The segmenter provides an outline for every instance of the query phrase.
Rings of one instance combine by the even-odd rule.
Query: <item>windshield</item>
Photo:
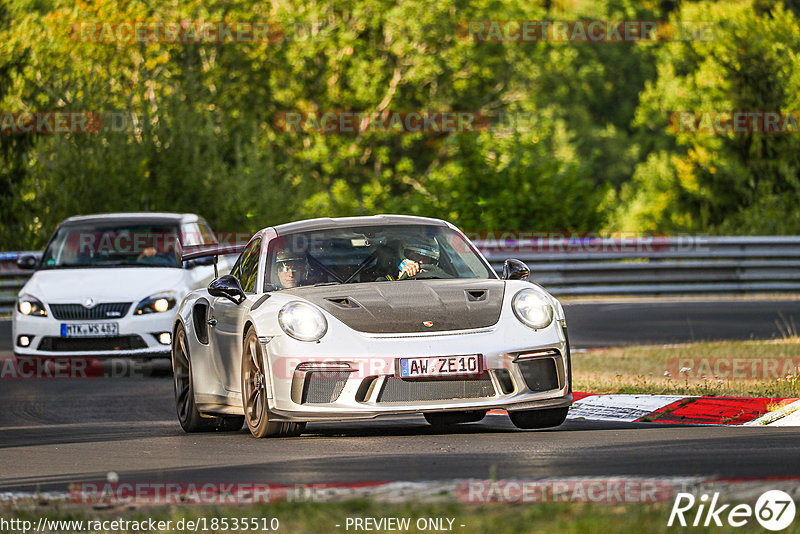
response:
[[[267,261],[266,289],[280,289],[328,283],[399,282],[408,279],[478,279],[496,278],[493,271],[460,234],[447,227],[428,225],[400,225],[396,226],[375,226],[331,229],[297,233],[281,236],[271,241]],[[413,269],[408,269],[409,262],[416,264]]]
[[[178,240],[178,226],[164,223],[154,224],[105,221],[95,223],[61,226],[56,232],[43,255],[41,269],[130,266],[141,267],[181,267],[182,265],[176,254],[176,244]]]

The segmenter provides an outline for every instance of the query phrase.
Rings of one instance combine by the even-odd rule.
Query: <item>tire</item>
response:
[[[241,429],[244,422],[244,416],[227,416],[203,417],[197,408],[194,397],[192,374],[185,330],[180,324],[175,333],[175,337],[172,349],[172,367],[176,409],[179,422],[184,431],[188,433],[219,431],[237,431]]]
[[[468,423],[481,421],[485,416],[487,412],[484,410],[476,410],[472,411],[444,412],[431,412],[423,414],[426,420],[430,425],[437,426],[446,426],[464,423]]]
[[[510,411],[509,415],[512,422],[516,427],[523,429],[538,429],[556,427],[560,425],[565,421],[568,411],[568,407],[558,408],[536,410]]]
[[[301,435],[305,427],[304,423],[270,421],[269,409],[266,394],[266,377],[263,351],[253,327],[251,325],[245,336],[242,354],[242,395],[243,407],[245,414],[244,419],[252,435],[257,438],[274,437],[289,437]]]

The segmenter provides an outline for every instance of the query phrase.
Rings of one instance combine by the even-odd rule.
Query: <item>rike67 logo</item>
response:
[[[754,518],[763,528],[773,531],[781,531],[790,525],[794,519],[796,511],[795,504],[791,496],[782,490],[769,490],[760,496],[753,507],[748,504],[741,504],[735,505],[718,503],[720,495],[717,491],[710,498],[708,494],[702,494],[698,499],[692,493],[678,493],[671,511],[667,526],[679,525],[684,527],[689,526],[720,526],[741,527],[747,524]]]

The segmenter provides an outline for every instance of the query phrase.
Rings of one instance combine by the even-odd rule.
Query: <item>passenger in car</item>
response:
[[[281,288],[286,289],[297,287],[305,284],[309,269],[307,259],[302,255],[289,250],[285,250],[278,253],[276,257],[276,265],[278,278]]]

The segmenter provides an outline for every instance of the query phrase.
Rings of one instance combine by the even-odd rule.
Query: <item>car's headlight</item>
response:
[[[139,315],[153,313],[160,313],[165,312],[171,309],[175,306],[176,302],[175,294],[171,292],[163,292],[146,298],[139,302],[134,312],[135,315]]]
[[[519,320],[528,326],[534,329],[539,329],[547,327],[553,320],[554,312],[552,306],[545,296],[533,289],[523,289],[516,294],[512,301],[512,306],[514,313]]]
[[[20,297],[17,303],[17,309],[22,315],[31,316],[47,316],[46,308],[42,302],[34,297],[27,295]]]
[[[314,306],[298,301],[294,301],[287,304],[281,309],[278,315],[278,320],[281,327],[289,336],[301,341],[316,341],[323,337],[327,330],[327,322],[323,314]]]

